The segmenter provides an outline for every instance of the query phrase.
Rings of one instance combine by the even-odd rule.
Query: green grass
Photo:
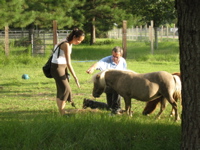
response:
[[[61,150],[65,149],[70,150],[90,150],[97,149],[102,150],[119,149],[150,150],[177,150],[180,146],[180,137],[181,131],[180,122],[174,122],[174,118],[169,117],[171,106],[169,105],[163,113],[160,120],[156,120],[155,116],[159,109],[149,116],[143,116],[142,113],[145,103],[132,99],[132,109],[134,113],[132,118],[125,115],[119,116],[110,116],[110,113],[106,111],[89,112],[76,113],[69,116],[60,117],[57,108],[55,100],[56,88],[53,79],[48,79],[44,77],[41,68],[47,60],[48,56],[42,57],[32,57],[25,54],[17,54],[13,52],[7,59],[1,51],[0,58],[0,145],[0,149],[5,150],[16,150],[20,149],[25,150],[29,149],[34,150]],[[159,48],[155,51],[153,56],[150,52],[150,48],[148,44],[140,42],[133,42],[129,41],[127,44],[127,58],[128,68],[137,72],[142,73],[164,70],[172,73],[179,72],[179,65],[178,42],[176,41],[159,43]],[[73,79],[70,79],[70,83],[73,93],[73,98],[79,110],[82,106],[83,98],[88,98],[93,99],[91,94],[92,90],[91,75],[86,74],[86,70],[97,61],[87,61],[90,60],[98,60],[106,56],[111,54],[111,51],[114,46],[121,46],[121,41],[115,41],[108,45],[99,45],[89,46],[84,44],[73,47],[72,60],[72,64],[80,81],[81,89],[77,88]],[[28,74],[31,79],[25,80],[21,78],[22,74]],[[95,100],[105,102],[105,93],[101,97]],[[68,103],[65,109],[73,109]],[[122,100],[122,105],[124,108],[124,103]],[[15,49],[11,49],[12,53]],[[181,109],[178,110],[181,114]]]

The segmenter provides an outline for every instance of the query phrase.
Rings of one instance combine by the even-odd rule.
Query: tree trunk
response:
[[[28,26],[29,34],[29,39],[28,44],[31,44],[32,36],[34,33],[34,24],[33,23]]]
[[[177,8],[178,16],[179,40],[180,44],[180,66],[182,82],[182,105],[183,109],[182,112],[182,122],[181,149],[184,150],[200,150],[200,14],[199,16],[200,0],[176,0],[176,4]]]
[[[90,45],[92,45],[96,42],[96,38],[95,25],[95,16],[92,20],[91,29],[91,34]]]

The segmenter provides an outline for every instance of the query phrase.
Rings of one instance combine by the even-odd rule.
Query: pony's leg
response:
[[[152,101],[146,102],[146,105],[142,113],[144,115],[148,115],[152,113],[156,108],[158,103],[162,100],[162,97],[160,97]]]
[[[169,104],[173,105],[172,106],[173,111],[174,109],[175,115],[175,121],[176,121],[180,120],[179,113],[178,115],[177,103],[175,101]]]
[[[125,102],[125,110],[128,115],[132,117],[131,106],[131,99],[129,98],[124,98]]]
[[[172,108],[174,107],[172,107],[170,115],[170,117],[173,117],[175,114],[175,110]]]
[[[160,117],[165,108],[166,108],[166,104],[167,100],[163,97],[159,98],[161,99],[160,104],[161,104],[160,109],[160,110],[156,116],[157,119],[160,119]]]
[[[173,117],[175,115],[175,111],[173,107],[172,107],[170,115],[170,117]],[[178,100],[178,94],[177,96],[176,91],[173,95],[174,100],[177,102]]]
[[[181,92],[180,91],[176,91],[173,95],[173,97],[176,102],[177,104],[179,99],[180,103],[181,101]],[[170,112],[170,117],[174,116],[175,115],[175,111],[173,107],[172,106],[171,114]],[[178,117],[178,119],[179,119],[179,118]]]
[[[175,114],[175,121],[176,121],[180,120],[179,113],[178,115],[177,103],[174,99],[173,97],[170,97],[167,99],[170,104],[172,105],[172,109],[174,110]]]

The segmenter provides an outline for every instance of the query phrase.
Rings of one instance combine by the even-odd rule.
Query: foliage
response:
[[[1,27],[2,27],[6,24],[13,27],[27,27],[32,24],[41,28],[48,28],[52,27],[52,21],[56,19],[59,25],[58,28],[62,29],[67,26],[68,27],[77,26],[81,27],[83,22],[84,18],[80,11],[78,9],[74,9],[78,6],[76,5],[81,6],[82,4],[83,3],[79,0],[73,1],[66,0],[56,1],[49,0],[51,1],[41,0],[31,0],[33,1],[26,0],[22,0],[18,1],[14,0],[12,0],[8,3],[5,3],[5,1],[1,1],[1,3],[0,7],[2,8],[0,11],[1,16],[3,17],[2,21],[4,21],[1,25],[1,21],[0,23]]]
[[[176,13],[174,7],[174,0],[167,0],[163,1],[157,0],[146,0],[142,1],[138,0],[130,0],[126,1],[122,0],[75,0],[71,1],[67,0],[61,0],[57,1],[49,0],[50,1],[42,0],[20,0],[19,2],[16,0],[12,0],[7,3],[3,0],[0,4],[1,9],[0,10],[0,14],[2,18],[0,22],[0,28],[4,27],[6,24],[12,27],[24,27],[30,29],[30,33],[36,28],[52,28],[52,21],[57,20],[58,25],[58,29],[65,29],[63,28],[71,29],[75,27],[78,27],[85,30],[86,34],[90,34],[90,44],[94,44],[95,42],[96,35],[100,37],[106,32],[112,29],[114,25],[121,29],[122,25],[122,20],[127,20],[127,26],[129,27],[135,25],[143,25],[147,23],[149,24],[152,19],[154,22],[154,26],[157,27],[167,23],[169,24],[175,21]],[[30,34],[29,37],[30,40]]]
[[[90,33],[90,39],[91,39],[90,43],[91,45],[95,43],[96,33],[99,34],[103,33],[101,32],[106,32],[112,29],[114,25],[114,23],[117,24],[121,25],[122,20],[129,20],[133,18],[132,15],[132,14],[126,12],[126,8],[125,10],[124,7],[121,7],[124,2],[125,4],[125,1],[119,0],[114,0],[116,1],[110,0],[94,0],[96,1],[90,0],[86,0],[85,4],[80,8],[78,8],[83,10],[83,15],[85,16],[84,29],[87,33]]]
[[[157,28],[161,26],[162,25],[169,24],[173,22],[175,22],[176,17],[175,4],[174,0],[167,0],[163,1],[159,0],[146,0],[142,1],[138,0],[135,0],[135,4],[130,6],[132,6],[132,13],[135,13],[141,16],[141,21],[146,23],[149,25],[151,25],[150,21],[152,20],[155,33],[155,47],[157,50],[158,41],[157,32]]]
[[[111,0],[98,0],[94,1],[90,0],[87,0],[85,4],[82,9],[84,10],[84,15],[86,19],[85,26],[85,30],[87,31],[91,31],[91,29],[90,29],[92,24],[96,26],[96,28],[97,32],[102,31],[100,32],[111,30],[113,27],[115,22],[116,23],[119,25],[122,25],[122,20],[130,20],[128,19],[132,17],[132,14],[128,14],[126,13],[126,9],[120,6],[126,1],[119,0],[115,1]],[[95,18],[94,20],[92,19]]]
[[[135,4],[133,5],[132,6],[131,4],[133,13],[135,13],[141,16],[142,16],[142,21],[149,23],[150,26],[150,21],[153,20],[154,22],[154,27],[158,27],[161,25],[173,23],[176,17],[175,3],[174,0],[145,0],[141,1],[139,0],[135,0]]]
[[[4,0],[1,0],[0,3],[0,17],[1,15],[0,24],[0,29],[7,25],[9,25],[18,20],[23,16],[20,15],[23,10],[23,8],[24,0],[12,0],[8,1]]]

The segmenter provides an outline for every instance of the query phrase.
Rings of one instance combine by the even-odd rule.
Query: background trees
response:
[[[59,23],[59,28],[62,29],[66,26],[68,27],[77,26],[81,26],[82,20],[83,22],[83,17],[79,11],[75,9],[77,5],[81,5],[82,4],[81,1],[77,0],[74,0],[69,2],[69,0],[61,0],[57,1],[53,0],[36,0],[28,1],[30,0],[25,0],[25,4],[23,5],[27,6],[24,10],[23,12],[26,13],[26,12],[30,12],[31,16],[29,16],[35,18],[27,24],[29,25],[32,24],[36,25],[40,28],[51,28],[52,26],[52,20],[57,20]],[[75,17],[78,16],[80,17]]]
[[[1,0],[0,3],[0,17],[1,15],[0,24],[0,28],[4,28],[4,26],[14,24],[12,23],[21,19],[19,18],[23,17],[20,15],[23,10],[23,9],[22,5],[23,7],[24,2],[23,0],[17,1],[19,0],[12,0],[8,1],[4,0]],[[16,26],[17,28],[17,25]]]
[[[139,0],[135,0],[135,4],[129,6],[132,6],[132,13],[135,14],[140,15],[141,17],[141,21],[149,24],[150,26],[150,21],[153,20],[154,24],[153,23],[155,34],[155,47],[156,49],[158,44],[157,36],[157,32],[158,28],[162,25],[168,24],[175,23],[176,16],[175,5],[174,0],[142,0],[144,1]]]
[[[124,19],[129,20],[132,18],[132,14],[127,12],[128,9],[124,9],[126,8],[122,6],[124,6],[126,2],[121,0],[86,0],[85,4],[81,9],[85,10],[84,11],[85,20],[84,27],[85,31],[90,33],[91,37],[90,44],[94,44],[95,43],[96,33],[101,34],[102,34],[107,31],[112,29],[115,23],[120,26],[122,24],[122,20]]]
[[[120,28],[123,20],[128,20],[128,24],[134,25],[136,19],[137,20],[137,24],[140,24],[138,22],[142,22],[149,23],[152,19],[154,22],[154,26],[159,27],[160,25],[174,21],[175,15],[174,4],[174,0],[167,0],[163,1],[157,0],[146,0],[142,1],[138,0],[130,0],[126,1],[120,0],[76,0],[72,1],[68,0],[61,0],[57,1],[51,0],[19,0],[21,1],[13,0],[7,2],[4,0],[1,3],[1,8],[0,13],[3,18],[0,23],[0,28],[3,27],[5,22],[14,27],[30,27],[31,24],[40,28],[48,28],[52,27],[52,20],[57,20],[59,29],[63,29],[65,27],[70,28],[74,26],[84,27],[87,32],[92,33],[94,26],[97,33],[104,31],[107,31],[113,28],[113,23],[117,23]]]
[[[155,32],[158,26],[173,22],[175,17],[174,0],[146,0],[142,1],[138,0],[126,0],[128,1],[120,0],[61,0],[57,1],[53,0],[11,0],[8,2],[2,0],[0,7],[3,9],[0,9],[0,14],[3,18],[0,22],[0,28],[4,27],[5,23],[12,27],[23,27],[29,29],[30,33],[37,27],[38,29],[44,28],[48,29],[52,27],[52,21],[57,20],[59,29],[65,29],[63,28],[71,29],[76,26],[76,27],[83,28],[90,36],[90,44],[96,43],[95,42],[96,35],[101,35],[109,30],[113,28],[114,24],[116,24],[118,28],[122,26],[122,20],[127,20],[128,26],[139,25],[144,25],[152,20],[154,21]]]

